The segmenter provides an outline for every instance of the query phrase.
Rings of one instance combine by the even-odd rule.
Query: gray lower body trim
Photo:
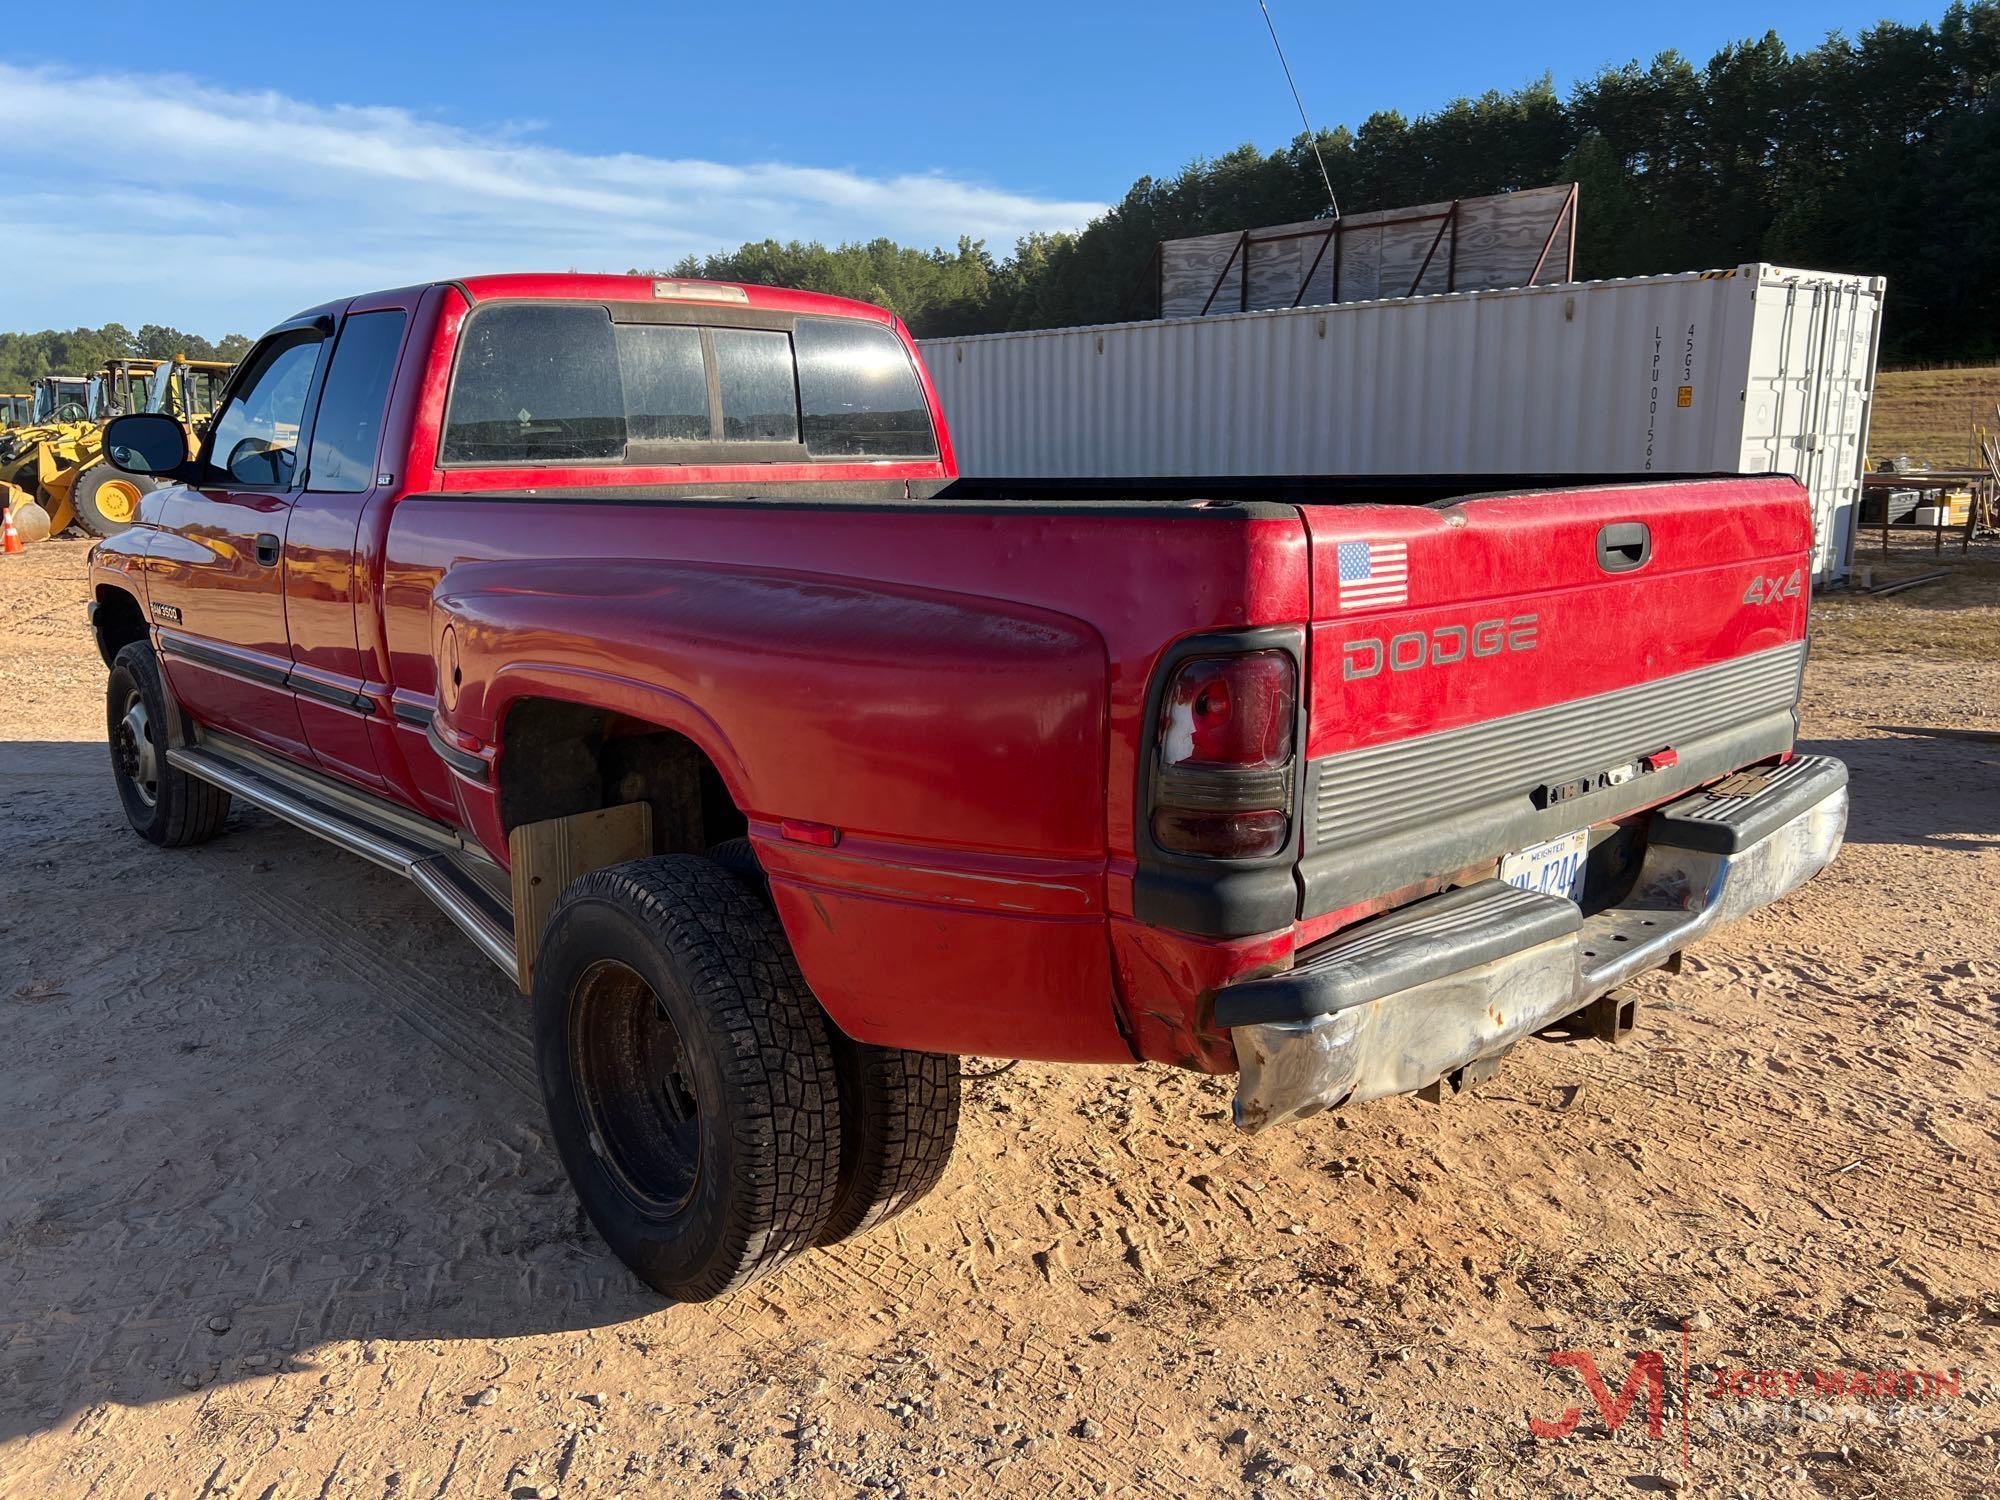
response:
[[[1705,933],[1788,894],[1833,860],[1844,837],[1848,803],[1845,769],[1837,760],[1812,756],[1772,772],[1760,789],[1718,810],[1710,793],[1697,793],[1656,813],[1634,890],[1620,905],[1585,916],[1555,897],[1510,904],[1488,883],[1416,904],[1351,939],[1335,941],[1293,972],[1224,989],[1216,998],[1217,1016],[1230,1016],[1241,1073],[1235,1104],[1236,1124],[1250,1131],[1332,1107],[1417,1090],[1470,1063],[1490,1058],[1666,959]],[[1755,835],[1724,851],[1709,828],[1732,823]],[[1677,835],[1692,819],[1705,830],[1692,846]],[[1543,905],[1565,906],[1578,920],[1565,924]]]
[[[426,735],[431,748],[452,769],[470,780],[483,785],[490,780],[490,765],[480,757],[454,747],[442,738],[435,716],[426,720]]]
[[[360,692],[323,683],[292,668],[282,669],[239,655],[232,651],[218,649],[185,635],[161,632],[160,645],[167,655],[275,688],[285,689],[326,704],[369,716],[376,712],[375,702]]]
[[[1449,879],[1466,868],[1581,827],[1620,818],[1792,747],[1796,736],[1795,706],[1805,646],[1797,643],[1620,690],[1445,731],[1323,757],[1308,767],[1306,851],[1299,868],[1302,918],[1321,915],[1421,881]],[[1603,773],[1671,747],[1679,763],[1612,785],[1598,783]],[[1564,801],[1538,806],[1537,789],[1581,777],[1594,788]]]

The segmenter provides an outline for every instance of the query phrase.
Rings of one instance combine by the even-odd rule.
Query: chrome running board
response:
[[[518,986],[518,972],[511,901],[499,893],[510,889],[505,871],[448,829],[373,798],[301,768],[285,766],[231,739],[204,733],[196,744],[171,747],[166,754],[169,763],[345,850],[410,879]]]

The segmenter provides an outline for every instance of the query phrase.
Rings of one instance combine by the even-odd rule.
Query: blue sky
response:
[[[306,21],[307,7],[98,3],[87,10],[45,5],[9,19],[0,64],[0,139],[34,145],[0,151],[0,329],[161,321],[209,335],[256,331],[301,306],[370,287],[503,268],[627,269],[767,236],[836,240],[884,234],[921,245],[981,234],[1000,254],[1024,231],[1078,226],[1136,179],[1249,140],[1268,148],[1292,138],[1298,123],[1253,0],[984,5],[762,3],[736,6],[489,4],[465,8],[357,0]],[[1355,124],[1379,108],[1421,114],[1463,94],[1516,86],[1551,71],[1561,88],[1601,67],[1675,48],[1701,62],[1722,44],[1774,29],[1796,48],[1889,18],[1934,19],[1944,7],[1879,0],[1753,0],[1724,7],[1430,0],[1420,7],[1271,1],[1315,125]]]

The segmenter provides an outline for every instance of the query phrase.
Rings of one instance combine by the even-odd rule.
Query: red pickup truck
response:
[[[1609,1037],[1630,1023],[1620,984],[1807,879],[1836,855],[1846,823],[1845,768],[1794,752],[1807,620],[1808,503],[1790,478],[1480,488],[1481,484],[982,487],[956,479],[946,422],[904,328],[880,308],[799,292],[646,278],[518,275],[425,285],[327,304],[276,327],[244,358],[195,454],[172,419],[132,414],[108,428],[111,461],[157,482],[133,526],[94,552],[91,618],[109,673],[108,721],[117,786],[134,829],[167,847],[213,838],[238,797],[411,878],[530,996],[552,1137],[594,1223],[642,1279],[678,1298],[709,1297],[901,1209],[939,1180],[956,1128],[961,1054],[1237,1071],[1236,1123],[1248,1129],[1397,1093],[1477,1083],[1517,1041],[1579,1014]]]

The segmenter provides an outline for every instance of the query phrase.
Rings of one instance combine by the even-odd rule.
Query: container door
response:
[[[1816,577],[1839,579],[1850,571],[1854,528],[1857,519],[1873,385],[1880,292],[1873,283],[1858,282],[1840,287],[1833,317],[1829,321],[1830,356],[1826,368],[1826,414],[1822,422],[1821,467],[1813,482],[1816,505],[1827,517],[1820,554],[1816,556]]]
[[[1812,494],[1814,521],[1813,575],[1818,582],[1833,581],[1847,569],[1847,539],[1858,498],[1866,418],[1871,395],[1875,324],[1880,296],[1870,283],[1848,278],[1807,279],[1793,276],[1758,286],[1745,391],[1745,422],[1740,466],[1744,472],[1790,473],[1801,480]]]

